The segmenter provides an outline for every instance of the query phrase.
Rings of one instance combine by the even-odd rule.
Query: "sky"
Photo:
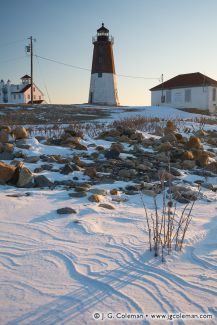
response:
[[[217,0],[211,0],[52,0],[0,0],[0,19],[1,23],[0,52],[0,79],[10,80],[14,83],[19,82],[19,78],[26,73],[30,74],[30,59],[25,53],[25,45],[28,45],[28,37],[32,35],[36,40],[34,44],[34,51],[37,55],[87,69],[91,69],[93,48],[92,38],[103,21],[114,38],[114,52],[116,73],[144,78],[128,78],[118,76],[118,89],[121,105],[150,105],[150,88],[158,84],[163,73],[164,81],[182,73],[201,72],[217,80],[217,66],[216,62],[217,44],[216,40],[217,22]],[[67,104],[87,102],[90,82],[90,71],[77,69],[36,58],[34,58],[34,81],[45,94],[48,101],[47,88],[51,103],[62,103]]]

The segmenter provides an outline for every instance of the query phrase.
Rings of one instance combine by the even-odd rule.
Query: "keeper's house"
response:
[[[156,106],[169,106],[182,109],[185,108],[194,108],[203,110],[207,110],[211,113],[217,113],[217,81],[206,76],[206,75],[197,72],[193,73],[179,75],[160,84],[150,89],[151,93],[151,105]]]
[[[10,80],[8,80],[6,84],[3,80],[1,80],[0,85],[0,104],[2,103],[15,104],[27,104],[31,103],[31,77],[27,75],[26,75],[21,78],[21,83],[19,84],[11,84]],[[44,95],[40,89],[34,84],[33,85],[33,103],[38,104],[40,104],[44,102]]]

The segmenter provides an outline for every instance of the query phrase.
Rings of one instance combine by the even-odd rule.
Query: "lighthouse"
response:
[[[109,31],[102,22],[102,26],[97,30],[97,35],[93,39],[93,43],[94,47],[92,65],[90,86],[89,97],[89,103],[92,104],[104,105],[113,106],[118,106],[119,104],[117,86],[117,79],[115,71],[114,59],[113,50],[113,45],[114,41],[112,36],[109,35]]]

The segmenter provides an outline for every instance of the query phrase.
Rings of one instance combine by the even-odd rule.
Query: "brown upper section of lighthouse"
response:
[[[102,27],[97,30],[97,37],[96,37],[93,42],[94,46],[93,57],[91,74],[98,73],[110,73],[115,74],[114,58],[112,45],[112,41],[109,35],[109,30],[103,26],[105,25],[103,24],[102,23]]]

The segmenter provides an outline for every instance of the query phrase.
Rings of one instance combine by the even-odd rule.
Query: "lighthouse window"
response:
[[[102,73],[100,73],[102,72],[98,73],[98,78],[101,78],[102,77]]]

